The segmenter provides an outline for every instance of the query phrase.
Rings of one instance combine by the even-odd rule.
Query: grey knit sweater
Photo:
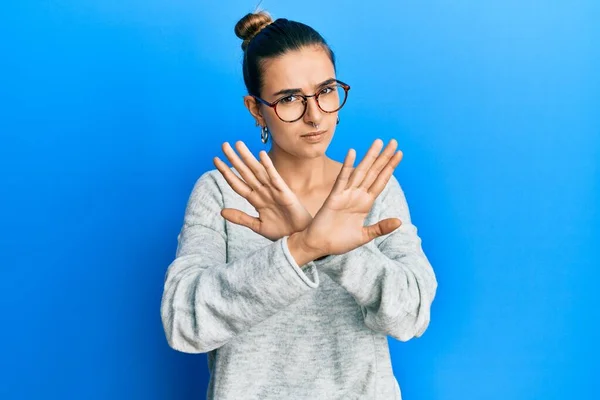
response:
[[[187,353],[207,353],[210,376],[207,399],[230,400],[338,400],[401,400],[400,388],[393,374],[386,334],[403,342],[423,334],[430,322],[430,308],[437,289],[435,274],[423,251],[416,227],[412,224],[406,198],[397,180],[393,175],[375,202],[365,221],[369,225],[388,217],[399,217],[403,224],[393,232],[342,255],[333,255],[300,267],[288,251],[287,236],[273,242],[243,226],[230,223],[219,214],[222,208],[237,208],[253,216],[259,215],[249,202],[233,191],[217,169],[205,173],[196,181],[187,205],[175,257],[166,272],[161,307],[161,317],[167,341],[173,349]]]

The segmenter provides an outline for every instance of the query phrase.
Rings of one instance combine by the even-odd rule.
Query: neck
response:
[[[277,171],[292,191],[297,194],[307,194],[315,191],[321,189],[328,184],[329,175],[327,174],[328,168],[331,164],[331,160],[324,155],[309,159],[296,157],[290,154],[278,151],[274,146],[268,153]]]

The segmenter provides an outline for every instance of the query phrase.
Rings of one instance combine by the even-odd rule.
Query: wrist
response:
[[[303,250],[315,258],[313,259],[321,258],[330,254],[325,250],[325,246],[322,246],[322,243],[313,243],[308,236],[308,232],[305,228],[305,230],[298,232],[298,240],[304,249]]]
[[[287,242],[288,242],[288,248],[299,266],[301,266],[309,262],[327,255],[323,251],[316,248],[307,244],[305,235],[305,231],[298,231],[300,232],[295,232],[289,235]]]

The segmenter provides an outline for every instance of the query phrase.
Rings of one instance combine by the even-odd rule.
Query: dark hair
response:
[[[249,94],[260,97],[263,84],[263,75],[262,66],[265,59],[277,57],[291,50],[297,50],[306,46],[321,46],[326,52],[335,68],[335,55],[323,37],[315,30],[309,26],[302,23],[281,18],[274,21],[268,12],[260,11],[256,13],[249,13],[239,20],[235,26],[235,34],[243,40],[241,47],[244,52],[243,65],[243,71],[244,81]]]

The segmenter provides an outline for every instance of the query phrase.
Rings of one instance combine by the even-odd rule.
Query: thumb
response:
[[[223,208],[220,213],[223,218],[235,224],[241,225],[247,227],[255,232],[259,233],[261,222],[258,218],[253,217],[239,210],[230,208]]]
[[[400,219],[396,218],[389,218],[380,221],[377,223],[363,228],[363,231],[370,241],[380,236],[386,235],[396,230],[402,223]]]

